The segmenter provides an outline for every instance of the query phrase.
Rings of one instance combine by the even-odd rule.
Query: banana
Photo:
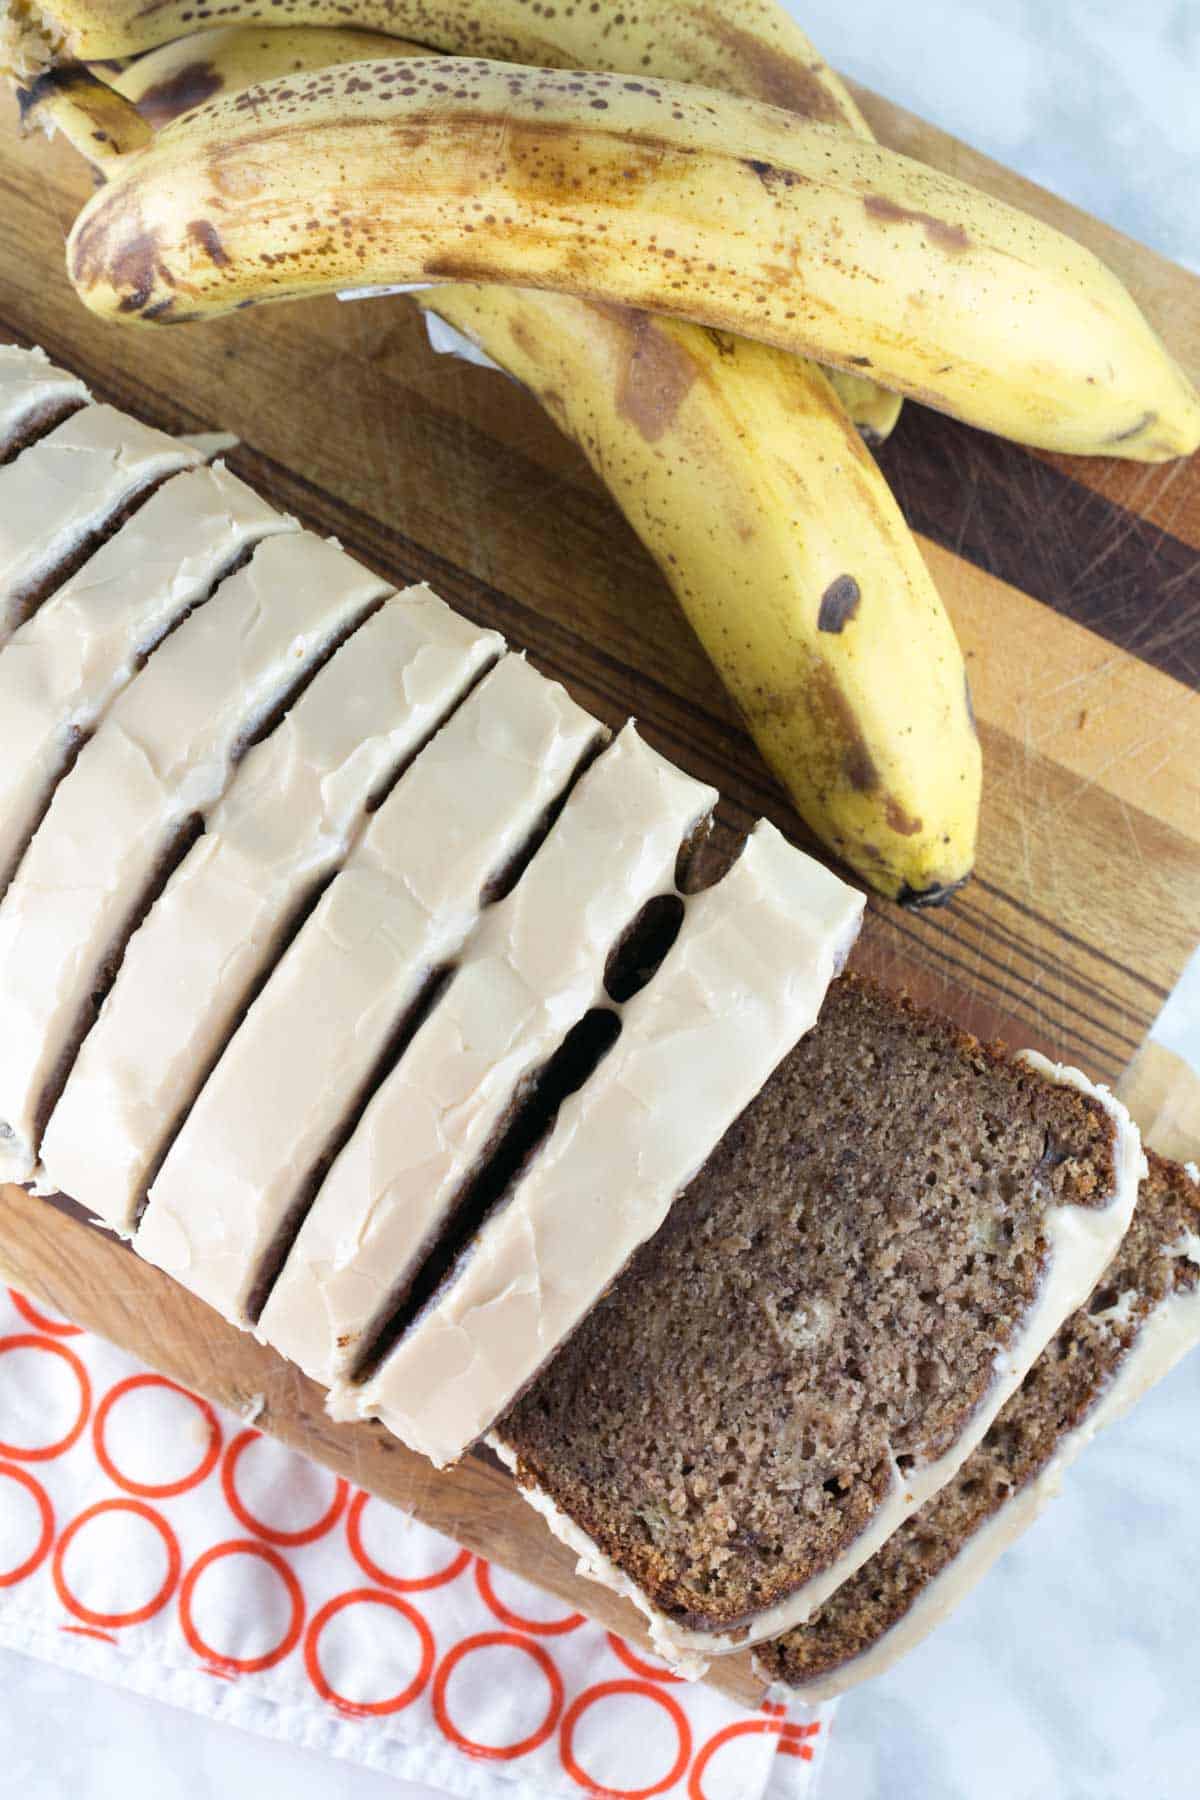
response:
[[[281,75],[370,58],[392,56],[419,57],[429,54],[425,47],[363,29],[301,26],[275,28],[235,26],[197,32],[139,56],[114,74],[102,71],[112,88],[127,100],[157,129],[201,103]],[[825,371],[838,396],[869,444],[882,444],[896,426],[903,398],[854,373]],[[868,130],[853,107],[844,120],[848,129]],[[845,91],[834,76],[832,92],[839,105]],[[106,171],[112,159],[106,154],[92,157]],[[75,135],[76,147],[88,156],[88,144]]]
[[[16,88],[23,128],[39,127],[51,135],[58,131],[103,175],[121,157],[149,143],[153,135],[150,123],[124,103],[120,95],[80,65],[50,69],[33,79],[29,86]]]
[[[284,24],[276,0],[220,0],[216,5],[185,0],[108,0],[107,4],[30,5],[27,0],[0,0],[0,73],[4,68],[5,17],[14,47],[8,60],[43,67],[57,52],[80,58],[110,58],[158,44],[170,66],[147,71],[152,111],[138,95],[139,71],[113,85],[136,100],[156,126],[164,122],[163,109],[182,95],[191,107],[216,75],[227,92],[280,74],[352,59],[346,43],[359,27],[381,47],[360,54],[387,54],[383,37],[418,39],[432,49],[549,66],[596,68],[687,81],[746,94],[871,139],[870,128],[846,87],[775,0],[739,0],[718,8],[691,0],[640,0],[636,10],[622,11],[615,0],[600,5],[531,7],[526,0],[442,0],[432,9],[426,0],[288,0]],[[833,385],[870,442],[883,442],[899,418],[901,399],[863,378],[834,373]],[[324,55],[310,37],[316,28],[331,39]],[[204,46],[196,25],[221,25]],[[267,38],[290,42],[276,50]]]
[[[776,0],[724,0],[720,7],[691,0],[641,0],[625,8],[611,1],[534,6],[523,0],[338,0],[168,0],[0,0],[0,69],[26,79],[57,61],[90,62],[121,58],[160,46],[206,27],[357,27],[415,41],[446,52],[554,67],[596,68],[638,76],[646,74],[744,93],[871,138],[870,130],[849,92]]]
[[[823,373],[845,410],[851,417],[866,443],[877,447],[885,443],[898,422],[903,403],[902,396],[850,371],[838,369],[823,369]]]
[[[1117,279],[1083,247],[985,194],[872,143],[738,96],[604,74],[542,70],[450,58],[353,65],[274,81],[199,108],[165,128],[149,148],[128,159],[79,217],[68,241],[68,268],[81,296],[96,312],[117,318],[178,321],[345,287],[452,280],[543,288],[689,319],[860,373],[982,427],[1045,449],[1155,461],[1192,452],[1200,441],[1200,400]]]
[[[351,27],[228,26],[196,32],[139,56],[104,78],[156,130],[202,102],[233,93],[272,78],[361,60],[408,56],[429,56],[429,50],[379,32]]]
[[[417,296],[533,391],[556,422],[580,445],[661,568],[766,757],[812,830],[881,893],[913,905],[938,903],[967,877],[973,861],[982,769],[961,651],[926,566],[883,477],[815,364],[777,356],[763,346],[618,307],[585,307],[571,298],[496,287],[453,286]]]

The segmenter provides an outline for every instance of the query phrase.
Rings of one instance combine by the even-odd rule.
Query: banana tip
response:
[[[906,883],[896,896],[896,903],[907,910],[924,910],[945,906],[970,878],[970,870],[968,873],[951,882],[935,883],[920,889],[915,889]]]

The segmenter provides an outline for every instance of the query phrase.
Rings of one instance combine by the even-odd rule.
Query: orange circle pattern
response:
[[[209,1403],[164,1377],[156,1374],[146,1374],[126,1378],[116,1383],[104,1397],[94,1415],[92,1431],[93,1447],[98,1463],[114,1484],[128,1493],[142,1498],[155,1499],[174,1497],[200,1485],[213,1470],[220,1454],[222,1434],[215,1412]],[[151,1387],[160,1387],[179,1395],[196,1406],[207,1424],[209,1441],[202,1459],[189,1475],[169,1483],[155,1484],[140,1483],[122,1474],[115,1464],[106,1446],[104,1432],[111,1410],[116,1401],[130,1392]]]
[[[435,1678],[432,1700],[435,1719],[444,1736],[470,1756],[486,1760],[508,1761],[529,1753],[551,1738],[561,1715],[565,1697],[562,1678],[557,1666],[543,1647],[509,1630],[477,1634],[462,1640],[444,1657]],[[496,1646],[510,1646],[522,1651],[538,1665],[546,1677],[550,1690],[550,1702],[545,1718],[536,1730],[508,1747],[483,1745],[467,1736],[450,1719],[447,1704],[447,1689],[450,1676],[465,1657],[477,1650]]]
[[[544,1621],[531,1619],[516,1613],[501,1602],[495,1594],[491,1578],[490,1566],[484,1558],[476,1557],[475,1577],[477,1591],[487,1607],[501,1623],[511,1628],[538,1636],[558,1636],[572,1632],[585,1623],[585,1615],[577,1612],[560,1620]]]
[[[242,1526],[267,1542],[280,1547],[296,1547],[316,1542],[335,1526],[346,1504],[349,1488],[344,1478],[337,1478],[334,1496],[327,1511],[310,1526],[294,1531],[286,1531],[272,1527],[252,1514],[242,1501],[236,1490],[236,1466],[241,1456],[249,1446],[260,1439],[261,1433],[247,1428],[230,1443],[222,1464],[221,1475],[222,1489],[229,1508]]]
[[[675,1785],[687,1769],[692,1753],[692,1736],[689,1722],[680,1705],[672,1696],[640,1680],[625,1679],[606,1682],[586,1689],[575,1699],[561,1722],[560,1749],[564,1769],[584,1791],[603,1800],[647,1800]],[[666,1711],[675,1726],[678,1737],[677,1757],[666,1776],[654,1783],[637,1789],[617,1789],[599,1785],[580,1766],[574,1754],[574,1733],[583,1714],[591,1705],[604,1698],[627,1694],[644,1696]]]
[[[315,1690],[341,1713],[352,1718],[395,1714],[411,1704],[424,1689],[433,1665],[435,1650],[433,1635],[422,1614],[397,1595],[365,1588],[338,1594],[314,1615],[305,1637],[304,1657],[307,1674]],[[327,1678],[319,1661],[319,1637],[329,1621],[345,1609],[356,1605],[374,1605],[392,1609],[401,1615],[417,1632],[422,1648],[421,1661],[417,1673],[408,1685],[396,1695],[377,1702],[354,1702],[338,1694]]]
[[[22,1462],[53,1460],[71,1448],[83,1432],[91,1410],[91,1383],[85,1366],[77,1354],[55,1339],[31,1333],[19,1333],[0,1338],[0,1355],[27,1348],[37,1349],[61,1359],[73,1371],[79,1386],[79,1410],[75,1422],[66,1434],[50,1445],[29,1449],[0,1441],[0,1455]]]
[[[253,1673],[272,1667],[286,1658],[299,1642],[303,1628],[305,1608],[300,1584],[290,1565],[274,1550],[255,1540],[230,1540],[213,1546],[199,1557],[188,1572],[179,1595],[180,1625],[189,1647],[210,1666],[221,1672]],[[260,1559],[278,1574],[288,1593],[292,1610],[289,1626],[278,1644],[269,1651],[254,1658],[239,1658],[214,1649],[205,1643],[196,1626],[192,1609],[196,1585],[201,1575],[216,1562],[236,1555],[247,1555]]]
[[[71,1337],[83,1335],[81,1328],[64,1320],[56,1319],[41,1312],[24,1296],[10,1287],[7,1292],[15,1309],[22,1318],[37,1331],[59,1337]]]
[[[38,1508],[40,1517],[40,1536],[34,1550],[19,1565],[0,1573],[0,1587],[14,1586],[23,1581],[40,1566],[50,1549],[54,1536],[55,1524],[52,1504],[44,1488],[28,1471],[16,1465],[0,1463],[0,1478],[8,1479],[25,1488],[32,1496]]]
[[[458,1552],[443,1569],[418,1577],[402,1577],[391,1574],[380,1567],[368,1553],[362,1540],[361,1520],[365,1508],[371,1497],[366,1491],[357,1490],[347,1515],[346,1538],[350,1552],[364,1573],[381,1587],[394,1592],[410,1592],[429,1591],[452,1582],[471,1562],[471,1553],[464,1549]]]
[[[644,1679],[664,1684],[684,1685],[682,1677],[676,1675],[666,1668],[659,1668],[638,1656],[631,1646],[611,1631],[606,1634],[609,1647],[620,1662],[634,1674]]]
[[[499,1596],[488,1561],[453,1546],[443,1566],[408,1576],[381,1567],[364,1542],[363,1518],[371,1497],[339,1478],[329,1507],[311,1525],[289,1532],[258,1517],[237,1491],[238,1462],[261,1434],[249,1427],[230,1436],[213,1406],[171,1380],[146,1371],[106,1381],[94,1412],[91,1369],[106,1366],[90,1351],[88,1333],[44,1313],[10,1288],[11,1305],[27,1329],[0,1336],[0,1355],[27,1349],[55,1357],[70,1369],[78,1389],[77,1416],[55,1442],[32,1449],[0,1441],[0,1480],[23,1488],[37,1507],[37,1540],[18,1564],[0,1572],[0,1592],[44,1571],[60,1604],[73,1622],[58,1625],[61,1632],[117,1646],[118,1633],[164,1615],[174,1598],[179,1632],[207,1675],[230,1683],[278,1666],[300,1648],[293,1668],[310,1691],[344,1720],[364,1723],[397,1715],[422,1700],[443,1740],[470,1758],[508,1765],[541,1750],[581,1793],[607,1800],[652,1800],[671,1791],[706,1800],[704,1782],[714,1758],[727,1745],[764,1735],[774,1738],[778,1753],[810,1762],[820,1722],[792,1723],[785,1708],[766,1701],[757,1713],[705,1733],[703,1709],[689,1712],[669,1690],[682,1679],[614,1635],[605,1634],[608,1649],[628,1675],[583,1686],[570,1697],[551,1640],[568,1637],[588,1624],[581,1612],[547,1620],[522,1615]],[[69,1585],[66,1566],[71,1547],[92,1520],[125,1513],[150,1525],[165,1550],[166,1570],[158,1589],[144,1604],[108,1613],[90,1607]],[[450,1716],[448,1691],[455,1672],[471,1655],[495,1647],[517,1650],[545,1682],[548,1704],[539,1724],[518,1742],[481,1744]],[[279,1641],[261,1655],[237,1657],[205,1641],[196,1619],[196,1588],[212,1565],[237,1556],[258,1559],[284,1587],[290,1613]],[[606,1787],[582,1765],[577,1748],[579,1726],[592,1707],[611,1697],[658,1707],[676,1729],[677,1749],[671,1768],[644,1787]],[[322,1640],[334,1621],[349,1610],[366,1606],[396,1614],[416,1634],[415,1671],[402,1688],[377,1700],[357,1700],[338,1691],[321,1660]],[[156,1482],[133,1479],[114,1456],[112,1414],[121,1398],[156,1386],[183,1397],[200,1414],[205,1438],[193,1467],[182,1477]],[[186,1537],[189,1566],[168,1515],[151,1504],[191,1495],[210,1480],[248,1536],[204,1545]],[[86,1505],[60,1529],[55,1515],[65,1503],[49,1472],[37,1478],[25,1465],[54,1463],[82,1440],[98,1471],[123,1494]],[[408,1596],[448,1588],[473,1565],[473,1581],[450,1604],[456,1632],[463,1630],[463,1600],[479,1619],[481,1602],[500,1627],[460,1637],[437,1659],[438,1606],[430,1619]],[[327,1540],[348,1570],[347,1553],[371,1586],[342,1585],[317,1607],[320,1589],[308,1600],[299,1572],[308,1566],[290,1554]],[[617,1729],[637,1741],[637,1723],[624,1718]],[[195,1520],[194,1502],[188,1499],[179,1519]],[[576,1653],[564,1650],[565,1668],[579,1667]],[[68,1336],[83,1340],[75,1349],[62,1342]]]
[[[87,1625],[110,1628],[124,1627],[144,1622],[155,1615],[167,1604],[178,1582],[181,1566],[181,1553],[175,1533],[165,1519],[142,1501],[134,1499],[105,1500],[88,1507],[75,1518],[61,1535],[55,1547],[52,1568],[53,1581],[60,1601],[73,1615]],[[65,1580],[64,1561],[67,1548],[81,1529],[94,1518],[114,1513],[130,1513],[145,1520],[159,1533],[167,1553],[167,1572],[159,1591],[144,1606],[117,1613],[103,1613],[90,1609],[72,1595]]]

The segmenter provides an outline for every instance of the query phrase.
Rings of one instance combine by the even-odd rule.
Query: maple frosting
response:
[[[138,1251],[236,1322],[246,1323],[255,1292],[321,1160],[431,977],[460,954],[480,915],[487,883],[510,865],[602,730],[561,688],[509,654],[481,683],[406,770],[282,958],[227,1047],[164,1160],[134,1241]]]
[[[0,764],[0,892],[76,742],[90,731],[116,694],[133,678],[142,659],[191,605],[195,604],[248,546],[266,535],[299,528],[220,465],[188,469],[169,478],[14,634],[0,655],[0,715],[4,722],[4,756]]]
[[[0,642],[20,623],[28,595],[133,497],[157,479],[199,461],[194,449],[105,405],[87,405],[0,468]]]
[[[440,721],[486,663],[502,654],[503,639],[468,624],[426,588],[413,588],[391,598],[339,648],[276,729],[249,752],[197,841],[126,948],[121,970],[87,1039],[47,1128],[42,1147],[43,1179],[119,1229],[129,1230],[152,1163],[232,1028],[245,998],[277,949],[281,930],[318,881],[341,861],[375,791]]]
[[[685,775],[648,747],[630,723],[581,780],[514,891],[487,913],[449,987],[379,1091],[325,1179],[258,1322],[260,1335],[328,1387],[352,1368],[362,1343],[386,1318],[390,1303],[406,1284],[523,1087],[586,1012],[603,1001],[607,955],[650,897],[672,891],[679,848],[716,804],[716,792]]]
[[[55,367],[40,348],[25,349],[12,345],[0,345],[0,459],[7,455],[27,431],[70,406],[81,406],[91,398],[81,379]]]
[[[622,1034],[588,1081],[561,1108],[551,1134],[526,1173],[481,1229],[472,1247],[368,1382],[333,1396],[334,1415],[378,1416],[397,1435],[441,1466],[457,1459],[519,1394],[665,1216],[668,1209],[784,1054],[814,1022],[829,982],[842,965],[860,926],[864,898],[760,821],[731,871],[717,885],[689,898],[681,931],[652,981],[622,1009]]]
[[[335,545],[302,531],[270,539],[168,638],[112,706],[60,784],[0,906],[0,989],[5,997],[5,1027],[0,1036],[0,1175],[27,1181],[36,1168],[38,1114],[48,1085],[70,1050],[96,985],[188,820],[211,806],[224,790],[243,742],[283,699],[323,649],[385,594],[388,589]]]

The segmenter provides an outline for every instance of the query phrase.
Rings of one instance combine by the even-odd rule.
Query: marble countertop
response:
[[[965,0],[919,0],[905,7],[882,0],[785,0],[794,16],[826,57],[838,68],[1193,270],[1200,272],[1200,7],[1192,0]]]
[[[1194,1358],[1088,1452],[1063,1495],[949,1623],[893,1673],[847,1699],[839,1709],[821,1800],[1115,1800],[1182,1800],[1200,1766],[1200,1717],[1193,1698],[1200,1657],[1195,1621],[1196,1495],[1200,1490],[1200,1359]],[[1182,0],[924,0],[905,9],[888,0],[813,0],[795,12],[825,55],[845,71],[1200,272],[1200,5]],[[284,1789],[293,1800],[433,1800],[426,1790],[264,1741],[8,1653],[0,1653],[0,1757],[6,1790],[30,1800],[258,1800],[263,1791]]]

